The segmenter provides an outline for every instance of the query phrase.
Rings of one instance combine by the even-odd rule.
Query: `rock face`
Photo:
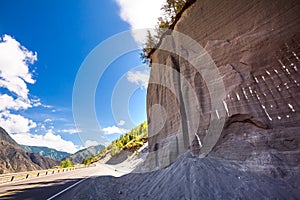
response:
[[[286,1],[282,0],[268,1],[255,0],[251,1],[236,0],[232,1],[202,0],[194,3],[184,11],[173,27],[174,31],[179,32],[191,38],[204,48],[206,52],[195,52],[192,45],[182,45],[184,41],[173,32],[167,33],[161,41],[160,46],[150,55],[151,61],[151,71],[147,96],[147,110],[149,129],[149,148],[154,166],[166,166],[175,160],[178,155],[189,149],[196,154],[206,151],[212,156],[231,161],[237,162],[247,170],[257,171],[288,179],[300,173],[300,93],[300,2],[296,0]],[[192,65],[197,59],[203,63],[199,66]],[[209,68],[214,65],[216,69]],[[220,129],[219,133],[213,132]],[[218,136],[212,139],[212,135]],[[222,83],[220,87],[216,85]]]
[[[37,154],[29,152],[24,149],[12,139],[9,135],[4,129],[0,127],[0,163],[0,173],[6,173],[15,172],[28,171],[44,169],[48,169],[52,167],[52,166],[59,165],[59,162],[51,159],[40,156]]]
[[[258,199],[299,199],[300,183],[300,107],[299,103],[300,93],[300,2],[295,0],[255,0],[251,1],[241,0],[222,1],[218,0],[197,0],[184,11],[171,27],[175,31],[167,31],[156,50],[151,52],[151,73],[147,92],[148,138],[149,153],[146,162],[139,166],[133,173],[117,178],[107,176],[90,179],[86,184],[80,184],[72,195],[73,199],[85,199],[88,195],[90,199]],[[189,149],[194,155],[207,156],[201,159],[190,154]]]

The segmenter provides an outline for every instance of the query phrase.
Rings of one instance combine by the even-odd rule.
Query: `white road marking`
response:
[[[47,200],[51,200],[63,193],[68,190],[79,184],[84,181],[88,179],[89,178],[85,178],[77,182],[65,189],[54,195],[47,199]]]

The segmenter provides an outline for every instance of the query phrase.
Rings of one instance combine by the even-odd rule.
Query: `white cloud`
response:
[[[43,123],[38,125],[42,130],[46,132],[44,135],[31,134],[30,130],[37,127],[37,124],[33,121],[21,115],[17,112],[21,110],[23,111],[28,109],[28,108],[40,106],[54,110],[52,106],[42,104],[39,98],[30,96],[29,99],[29,90],[26,84],[34,84],[35,82],[30,71],[29,66],[37,60],[37,52],[34,53],[28,50],[12,37],[8,35],[4,35],[3,37],[0,37],[0,88],[4,88],[4,93],[0,93],[0,124],[6,131],[10,133],[13,139],[15,139],[17,143],[27,145],[44,146],[67,152],[73,153],[82,148],[69,141],[64,140],[60,135],[55,135],[53,131],[54,126],[50,126],[48,131]],[[68,130],[63,130],[62,132],[74,133],[74,129],[70,129]],[[52,119],[46,119],[44,123],[52,122]]]
[[[33,84],[36,81],[32,78],[32,74],[29,71],[28,65],[34,63],[37,59],[37,53],[34,53],[28,50],[17,41],[8,35],[4,35],[4,37],[0,39],[0,78],[1,76],[0,83],[0,87],[6,88],[11,92],[15,94],[22,99],[26,104],[28,101],[28,93],[29,91],[26,84],[27,83]]]
[[[29,91],[26,84],[34,84],[35,82],[29,70],[29,65],[34,63],[37,59],[37,53],[34,53],[28,50],[12,37],[8,35],[4,35],[3,37],[0,37],[0,88],[7,89],[6,94],[0,94],[0,122],[1,126],[9,132],[28,132],[32,128],[36,127],[36,123],[31,120],[24,117],[18,114],[12,114],[11,111],[25,110],[33,106],[37,106],[41,103],[39,99],[34,99],[32,100],[28,97]]]
[[[126,134],[124,133],[128,132],[128,130],[120,128],[115,126],[110,126],[112,127],[108,127],[101,129],[105,132],[103,133],[107,135],[112,134]]]
[[[116,1],[120,8],[120,15],[121,19],[128,23],[131,27],[131,29],[151,28],[155,28],[156,23],[157,25],[157,20],[162,14],[161,8],[163,4],[164,4],[166,0],[116,0]],[[133,32],[133,36],[135,40],[139,43],[143,42],[145,38],[146,34],[146,32],[140,33],[142,32]]]
[[[127,79],[128,81],[137,85],[141,87],[142,88],[146,89],[148,85],[149,78],[150,74],[149,76],[149,72],[148,70],[146,71],[129,71],[127,74]]]
[[[74,153],[82,148],[82,147],[75,145],[73,142],[65,140],[59,135],[55,135],[51,129],[44,135],[40,135],[27,133],[23,133],[11,134],[12,137],[17,143],[25,145],[36,146],[43,146],[56,149],[56,150],[63,151],[70,153]]]
[[[85,140],[85,147],[87,148],[91,146],[96,146],[100,144],[96,141],[87,140],[86,142]]]
[[[9,133],[21,133],[30,132],[28,131],[32,128],[34,128],[37,126],[35,122],[22,116],[17,114],[13,114],[8,111],[2,111],[4,112],[0,112],[0,125]]]
[[[13,97],[6,94],[0,94],[0,111],[6,110],[8,109],[17,110],[22,109],[26,109],[30,107],[31,107],[30,101],[27,98],[27,100],[20,98],[18,98],[14,99]]]
[[[54,107],[50,105],[48,105],[42,104],[40,99],[36,98],[37,99],[30,99],[31,103],[33,107],[37,107],[41,106],[41,107],[50,109]]]
[[[43,121],[47,123],[48,122],[52,122],[52,119],[48,118]]]
[[[164,4],[166,0],[116,0],[120,8],[120,16],[123,20],[131,25],[132,29],[147,28],[154,28],[157,22],[158,16],[159,18],[162,14],[161,8],[163,4]]]
[[[121,126],[125,125],[125,121],[124,120],[120,120],[118,124],[120,126]]]
[[[78,129],[73,128],[75,129],[67,129],[57,130],[57,132],[61,133],[65,133],[72,134],[79,133],[82,131]]]

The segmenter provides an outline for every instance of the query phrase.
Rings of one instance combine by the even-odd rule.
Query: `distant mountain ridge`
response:
[[[24,149],[30,152],[35,153],[41,156],[50,158],[54,160],[58,160],[59,161],[65,158],[66,157],[70,156],[72,154],[65,152],[56,150],[52,148],[36,146],[33,146],[21,145]]]
[[[105,148],[105,146],[100,144],[100,145],[88,147],[88,148],[80,150],[77,152],[68,157],[69,158],[71,162],[76,163],[82,163],[83,159],[86,158],[94,156],[98,153],[103,149]]]
[[[38,170],[50,168],[56,165],[60,165],[60,162],[49,158],[43,157],[35,153],[32,153],[22,148],[18,143],[13,140],[10,136],[4,129],[0,127],[0,150],[1,148],[0,155],[0,174],[5,173],[17,172],[26,171]]]

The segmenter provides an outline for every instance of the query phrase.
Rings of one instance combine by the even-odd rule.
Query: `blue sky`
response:
[[[0,126],[5,128],[18,143],[39,146],[46,146],[73,153],[83,147],[105,142],[96,138],[86,139],[83,135],[89,134],[87,130],[76,129],[73,117],[72,102],[72,93],[77,74],[84,61],[88,59],[91,52],[109,38],[121,32],[139,28],[146,28],[153,27],[160,11],[163,0],[108,0],[104,1],[92,0],[47,0],[43,1],[33,0],[22,1],[12,0],[5,0],[1,2],[0,15],[0,108]],[[149,71],[148,66],[143,66],[139,57],[139,52],[135,51],[121,56],[110,64],[100,78],[95,94],[95,111],[100,127],[100,136],[106,137],[106,142],[115,139],[138,124],[146,120],[145,102],[146,94],[146,84]],[[120,85],[124,85],[124,81],[128,83],[128,87],[136,88],[130,96],[125,92],[114,93]],[[141,36],[133,35],[132,40],[136,42],[141,40]],[[130,119],[121,117],[127,114],[124,112],[129,112]],[[120,109],[112,113],[112,107]],[[101,54],[98,59],[102,59],[106,54]],[[81,100],[85,101],[84,95]]]

